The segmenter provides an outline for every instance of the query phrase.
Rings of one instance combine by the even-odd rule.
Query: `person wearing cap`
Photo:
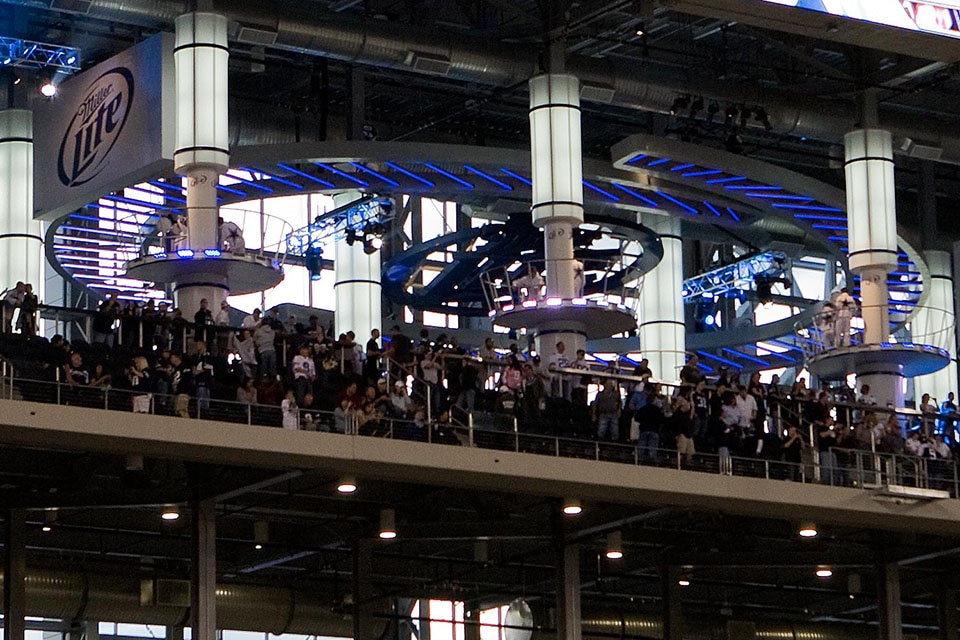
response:
[[[409,418],[412,410],[412,402],[407,392],[405,383],[401,381],[395,381],[393,389],[390,397],[393,413],[399,418]]]

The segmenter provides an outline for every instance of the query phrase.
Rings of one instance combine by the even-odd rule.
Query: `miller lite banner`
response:
[[[104,194],[171,170],[175,139],[173,35],[158,34],[104,62],[63,82],[55,98],[34,102],[35,203],[34,218],[54,219],[97,199]]]

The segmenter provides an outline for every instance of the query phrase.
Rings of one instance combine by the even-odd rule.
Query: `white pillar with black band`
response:
[[[34,188],[34,157],[32,112],[28,110],[9,109],[0,111],[0,291],[15,287],[17,282],[33,285],[33,293],[42,299],[44,255],[41,222],[33,220]],[[5,328],[12,321],[13,317],[3,317]],[[11,310],[4,308],[4,316],[12,315]]]
[[[848,263],[850,270],[860,276],[861,311],[864,325],[863,344],[879,344],[887,342],[890,336],[887,275],[898,267],[898,254],[893,149],[891,132],[876,128],[866,128],[849,132],[845,137],[845,168],[848,232]],[[903,393],[902,384],[903,374],[898,365],[883,366],[871,365],[869,370],[857,371],[859,382],[869,384],[873,395],[884,405],[902,406]]]
[[[544,231],[544,245],[546,297],[572,299],[578,295],[576,281],[577,262],[574,257],[573,232],[583,221],[583,197],[580,102],[579,97],[580,83],[576,77],[564,74],[543,74],[529,80],[530,103],[532,199],[532,222]],[[546,358],[555,353],[557,342],[563,342],[569,355],[585,347],[586,337],[584,324],[569,320],[538,327],[538,351]]]
[[[374,328],[381,329],[382,307],[381,254],[379,250],[370,253],[366,253],[363,241],[355,241],[352,245],[343,240],[335,242],[334,269],[335,315],[335,328],[337,335],[353,330],[358,342],[364,344]],[[340,192],[334,196],[334,207],[339,208],[363,198],[362,192],[356,191]]]
[[[676,380],[685,362],[685,342],[686,334],[682,293],[683,285],[681,223],[677,217],[652,214],[643,216],[643,224],[658,234],[663,247],[663,258],[655,268],[645,275],[639,299],[639,317],[638,332],[640,349],[643,357],[648,359],[654,377],[669,380]]]
[[[228,68],[227,17],[213,13],[193,12],[176,18],[176,40],[174,52],[176,73],[176,148],[174,156],[174,170],[185,178],[187,197],[187,246],[195,252],[220,248],[217,196],[219,177],[229,167],[228,106]],[[229,292],[228,277],[212,272],[201,276],[195,275],[183,282],[177,282],[177,304],[188,318],[196,311],[202,298],[207,298],[209,308],[216,309]]]

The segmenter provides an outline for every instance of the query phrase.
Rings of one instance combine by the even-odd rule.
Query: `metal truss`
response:
[[[324,242],[331,239],[336,240],[344,239],[351,233],[361,237],[367,225],[384,224],[393,218],[393,201],[388,198],[384,198],[374,195],[368,195],[353,202],[325,213],[316,217],[312,223],[289,234],[286,239],[288,255],[305,257],[320,250]]]
[[[80,50],[75,48],[8,37],[0,37],[0,66],[36,68],[48,68],[69,71],[80,71]]]
[[[774,276],[782,272],[786,263],[786,255],[778,252],[766,252],[751,256],[734,263],[685,280],[683,284],[682,295],[684,300],[691,302],[698,297],[715,297],[720,296],[730,291],[750,290],[756,276]]]

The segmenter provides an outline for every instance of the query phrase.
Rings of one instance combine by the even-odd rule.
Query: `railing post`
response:
[[[429,425],[432,420],[432,407],[431,398],[432,394],[431,392],[431,388],[428,386],[426,390],[426,419]]]
[[[109,410],[109,387],[103,390],[104,400],[104,407],[103,405],[104,410]]]
[[[92,342],[92,316],[86,315],[84,320],[85,338],[88,342]],[[56,333],[60,333],[59,328],[59,310],[56,315],[56,322],[57,328]]]
[[[516,416],[513,416],[513,430],[515,441],[515,451],[519,453],[519,439],[518,422]]]
[[[252,426],[252,405],[248,403],[247,402],[246,408],[247,420],[247,424],[248,426]]]
[[[57,366],[56,373],[55,381],[56,387],[56,402],[58,406],[61,404],[61,369]]]
[[[468,443],[470,447],[474,447],[474,431],[473,416],[472,412],[467,413],[468,429]]]

